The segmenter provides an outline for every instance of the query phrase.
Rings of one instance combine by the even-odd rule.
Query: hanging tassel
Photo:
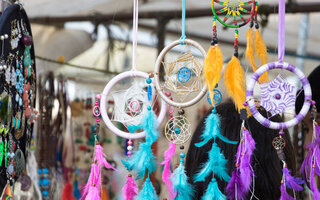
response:
[[[220,127],[220,116],[218,115],[214,107],[214,109],[212,109],[212,113],[209,115],[208,116],[205,121],[205,129],[202,134],[201,137],[201,142],[195,144],[196,147],[201,147],[205,145],[205,144],[213,138],[214,142],[217,137],[223,141],[224,142],[232,144],[237,144],[237,142],[235,141],[231,141],[227,138],[221,134]]]
[[[103,153],[103,149],[101,145],[97,144],[95,146],[95,159],[97,162],[98,166],[103,166],[108,169],[112,169],[119,172],[118,170],[114,168],[111,164],[108,163],[106,159],[106,155]]]
[[[224,76],[224,81],[226,86],[227,92],[229,95],[233,100],[238,111],[243,107],[243,103],[246,99],[245,88],[245,79],[244,72],[240,64],[240,63],[239,59],[235,56],[233,56],[226,68]]]
[[[318,189],[316,182],[315,184],[315,179],[314,174],[315,176],[315,167],[313,166],[311,167],[310,178],[310,187],[313,194],[314,199],[318,200],[319,198],[320,200],[320,193]]]
[[[226,196],[221,192],[218,186],[217,182],[215,178],[212,178],[212,179],[204,195],[201,199],[202,200],[226,200]]]
[[[74,196],[77,200],[81,198],[81,194],[79,189],[78,182],[77,180],[74,181],[73,194]]]
[[[138,174],[137,180],[138,179],[145,176],[146,170],[147,170],[149,174],[155,171],[156,169],[156,162],[155,157],[152,152],[151,145],[156,141],[159,136],[159,133],[157,129],[158,125],[157,119],[153,111],[152,111],[150,106],[149,105],[148,110],[149,110],[144,117],[143,121],[142,126],[146,134],[146,139],[145,143],[140,143],[139,146],[139,150],[134,152],[134,154],[129,158],[126,161],[122,160],[122,162],[127,169],[129,171],[133,170],[137,172]]]
[[[254,73],[257,70],[256,65],[254,59],[254,49],[253,36],[253,32],[252,27],[250,27],[246,35],[247,41],[247,43],[245,55],[246,59],[248,59],[249,62],[252,67]]]
[[[260,33],[259,29],[258,28],[255,32],[255,51],[263,66],[264,65],[267,63],[267,59],[268,55],[267,54],[267,50],[266,45],[261,34]]]
[[[109,200],[109,198],[107,190],[105,187],[102,187],[101,190],[101,200]]]
[[[290,173],[290,170],[285,167],[283,169],[283,173],[285,176],[285,183],[287,187],[292,189],[296,191],[300,191],[304,189],[303,188],[302,186],[299,186],[305,182],[301,179],[297,177],[293,177]]]
[[[243,125],[242,140],[238,147],[238,149],[236,155],[236,167],[232,175],[231,181],[228,184],[226,190],[227,190],[229,199],[244,199],[250,188],[252,182],[252,178],[254,175],[254,173],[251,167],[252,157],[253,152],[255,149],[255,142],[252,137],[249,131],[245,128],[243,123]]]
[[[143,188],[140,192],[138,196],[137,196],[135,200],[158,200],[158,197],[154,188],[149,178],[146,178]]]
[[[100,169],[94,162],[91,166],[91,171],[86,185],[83,191],[83,193],[81,199],[82,200],[100,200],[100,193],[99,189],[101,184],[100,173]],[[97,199],[96,199],[92,197],[96,197],[97,194],[99,198]]]
[[[86,200],[101,200],[100,193],[99,187],[98,189],[96,186],[91,186],[85,199]]]
[[[180,162],[180,164],[178,168],[176,168],[170,178],[172,182],[174,192],[176,193],[174,200],[193,200],[194,190],[192,186],[188,181],[188,178],[185,172],[185,168],[182,162]]]
[[[218,147],[216,143],[213,143],[212,146],[211,151],[210,149],[208,158],[209,157],[208,161],[201,166],[201,170],[196,174],[194,178],[194,182],[205,181],[205,178],[209,176],[211,172],[215,175],[216,175],[221,179],[227,182],[230,180],[230,176],[228,175],[226,167],[227,161],[222,153],[221,154],[221,149]]]
[[[226,188],[227,195],[229,200],[243,200],[245,199],[248,192],[242,183],[241,179],[240,178],[240,173],[238,168],[237,168],[233,171],[232,176]]]
[[[134,180],[134,179],[130,173],[127,177],[127,179],[126,183],[122,189],[122,192],[124,200],[134,200],[134,198],[138,193],[137,185],[136,184]]]
[[[67,183],[65,185],[61,195],[61,199],[64,200],[73,200],[74,198],[73,194],[72,193],[72,186],[68,180]]]
[[[223,56],[218,44],[216,44],[210,46],[209,50],[205,59],[204,65],[204,69],[203,78],[205,81],[209,94],[212,103],[213,101],[213,94],[214,96],[213,90],[220,79],[223,66]]]
[[[285,186],[283,182],[283,181],[282,179],[281,188],[280,186],[281,193],[280,200],[294,200],[294,198],[289,195],[286,190]]]
[[[171,173],[170,166],[171,160],[175,153],[175,151],[176,145],[170,141],[168,150],[165,152],[164,157],[165,160],[161,163],[159,164],[164,165],[164,167],[162,175],[162,179],[166,186],[169,192],[169,194],[170,200],[173,200],[175,195],[174,195],[172,183],[170,179]]]

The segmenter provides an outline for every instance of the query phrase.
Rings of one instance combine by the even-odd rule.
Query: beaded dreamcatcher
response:
[[[151,145],[155,142],[160,135],[157,130],[158,126],[162,121],[166,112],[166,105],[164,101],[161,101],[161,107],[159,115],[157,117],[154,111],[155,107],[156,96],[154,92],[152,81],[152,75],[136,70],[136,52],[138,28],[138,0],[134,0],[133,19],[133,42],[132,65],[132,69],[133,70],[121,73],[110,80],[102,92],[100,104],[101,108],[101,114],[102,118],[109,129],[120,137],[127,139],[127,159],[122,161],[127,170],[136,172],[138,176],[137,178],[146,178],[143,188],[138,195],[137,187],[132,174],[128,174],[126,183],[122,190],[124,199],[128,200],[139,199],[156,199],[158,198],[150,180],[149,175],[156,170],[156,161],[151,149]],[[145,80],[145,82],[135,82],[128,89],[114,92],[110,91],[122,80],[128,80],[131,78],[141,78]],[[114,111],[112,120],[107,114],[108,106],[106,103],[110,94],[114,99]],[[138,150],[133,151],[133,139],[145,138],[145,142],[140,142]],[[125,126],[128,132],[121,130],[114,125],[111,120],[118,122]]]
[[[278,50],[278,62],[274,62],[266,64],[259,68],[251,77],[247,84],[247,102],[244,103],[245,106],[248,106],[254,118],[264,126],[268,128],[279,130],[279,136],[272,141],[273,146],[277,152],[279,158],[283,163],[283,177],[281,183],[281,200],[288,199],[294,199],[287,193],[286,188],[290,188],[299,191],[303,189],[300,185],[304,182],[299,179],[292,177],[289,170],[287,168],[283,151],[286,145],[286,143],[283,137],[284,132],[283,130],[294,126],[302,120],[308,112],[312,101],[311,90],[309,83],[303,72],[291,64],[283,62],[285,46],[285,0],[279,0]],[[293,115],[296,96],[295,93],[296,91],[294,85],[287,81],[283,75],[284,71],[288,71],[296,75],[302,84],[305,98],[303,106],[300,112],[287,121],[281,122],[277,122],[273,121],[273,116],[281,114],[286,114]],[[264,73],[276,69],[282,70],[273,81],[267,82],[260,85],[261,92],[260,97],[256,98],[254,95],[254,86],[259,79]],[[258,110],[257,107],[263,107],[267,112],[266,116],[262,115]],[[302,90],[297,94],[299,95]]]

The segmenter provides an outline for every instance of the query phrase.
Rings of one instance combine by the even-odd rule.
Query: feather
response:
[[[258,28],[255,32],[255,51],[262,64],[263,65],[267,63],[267,57],[268,57],[266,45],[261,34],[260,33],[259,29]]]
[[[197,147],[201,147],[205,145],[209,140],[214,139],[215,142],[216,137],[227,143],[233,144],[237,144],[237,142],[235,141],[231,141],[227,138],[221,134],[220,125],[220,118],[219,114],[217,114],[215,109],[213,109],[211,114],[209,115],[208,116],[205,121],[205,128],[200,138],[201,138],[202,141],[198,143],[195,143],[196,148]]]
[[[281,193],[280,200],[294,200],[294,198],[289,195],[286,190],[284,183],[281,183],[281,185],[280,189]]]
[[[155,171],[156,169],[156,162],[155,157],[151,149],[151,145],[147,143],[140,143],[139,146],[139,150],[134,152],[134,154],[129,158],[125,161],[121,160],[124,165],[128,171],[135,170],[138,174],[137,180],[138,179],[144,176],[147,169],[149,174]]]
[[[146,134],[146,140],[144,143],[140,143],[139,146],[139,150],[134,152],[134,154],[125,161],[121,160],[124,165],[127,169],[129,171],[133,170],[137,172],[138,174],[137,180],[138,179],[145,176],[146,171],[147,169],[148,175],[156,170],[156,162],[155,157],[152,152],[151,146],[157,139],[160,135],[157,129],[158,125],[157,119],[153,111],[151,110],[145,114],[144,119],[142,123],[142,126]]]
[[[64,200],[71,200],[75,199],[72,193],[72,186],[68,180],[67,183],[65,185],[61,195],[61,199]]]
[[[248,194],[248,190],[246,190],[242,183],[240,179],[240,173],[238,169],[239,168],[237,168],[233,171],[232,176],[226,188],[227,195],[229,200],[244,200],[246,197],[247,192]]]
[[[229,95],[233,100],[238,111],[240,112],[240,110],[243,106],[243,102],[246,100],[245,87],[245,79],[244,72],[237,57],[233,56],[226,68],[224,75],[224,81],[226,88],[227,92]]]
[[[169,194],[170,200],[173,200],[174,198],[174,194],[172,186],[172,183],[170,179],[171,173],[170,166],[171,160],[175,153],[176,144],[170,142],[168,150],[165,152],[164,156],[165,160],[161,163],[159,164],[164,165],[164,169],[162,175],[162,179],[166,186],[169,192]]]
[[[303,187],[301,186],[299,186],[305,182],[301,179],[297,177],[293,177],[290,173],[290,169],[289,171],[285,166],[283,169],[283,173],[285,176],[285,184],[287,187],[297,191],[299,191],[303,190]]]
[[[76,180],[74,181],[73,194],[76,199],[80,199],[81,198],[81,194],[79,190],[78,183],[78,181]]]
[[[217,182],[215,178],[212,178],[212,179],[205,193],[202,197],[201,200],[226,200],[226,196],[221,192],[218,186]]]
[[[223,56],[218,44],[217,44],[213,46],[211,45],[206,56],[204,64],[204,68],[203,79],[204,79],[212,102],[213,102],[213,94],[212,90],[213,90],[220,79],[223,66]]]
[[[137,200],[158,200],[158,197],[154,188],[149,178],[146,178],[143,188],[140,192],[138,196],[134,199]]]
[[[90,191],[91,190],[96,190],[93,188],[99,188],[101,183],[100,174],[100,169],[94,162],[91,166],[91,169],[89,177],[86,185],[84,189],[83,188],[83,193],[81,199],[82,200],[87,200],[87,198],[86,198]],[[94,191],[92,191],[92,194],[94,194]]]
[[[310,187],[313,194],[314,199],[318,200],[319,198],[320,200],[320,193],[317,187],[317,183],[316,185],[314,176],[315,172],[315,168],[313,167],[311,167],[310,178]]]
[[[172,182],[174,192],[176,193],[174,200],[193,200],[194,190],[192,186],[188,181],[188,178],[185,172],[185,168],[183,164],[181,162],[180,165],[174,171],[170,178]]]
[[[254,59],[254,51],[253,34],[252,27],[250,27],[246,35],[247,40],[247,44],[245,54],[246,59],[247,59],[252,67],[254,73],[257,69]]]
[[[109,195],[108,197],[107,189],[104,187],[102,187],[101,190],[101,200],[109,200]]]
[[[133,177],[131,176],[127,176],[127,180],[126,183],[122,189],[122,192],[124,200],[134,200],[134,198],[138,193],[138,189]]]
[[[209,152],[209,158],[207,162],[201,165],[201,167],[200,171],[196,174],[194,178],[194,182],[205,181],[205,178],[209,176],[211,172],[215,175],[216,175],[221,179],[227,182],[230,180],[230,176],[228,175],[226,167],[227,161],[222,153],[220,151],[222,150],[216,145],[218,144],[214,143],[213,142],[211,150]]]
[[[96,186],[91,186],[85,199],[86,200],[101,200],[100,193],[100,191],[98,187]]]
[[[108,169],[112,169],[119,172],[118,170],[114,168],[111,164],[108,163],[106,159],[106,155],[103,153],[103,149],[101,145],[97,144],[95,147],[95,159],[97,162],[99,167],[103,166]]]
[[[243,133],[243,147],[241,150],[241,158],[237,157],[237,161],[239,162],[239,167],[241,183],[247,192],[250,188],[252,182],[252,178],[254,175],[254,173],[251,167],[252,156],[253,152],[255,149],[255,142],[250,133],[247,129],[244,128]],[[240,158],[240,163],[239,161]]]

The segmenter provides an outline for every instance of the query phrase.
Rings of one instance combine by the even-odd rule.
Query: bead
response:
[[[151,78],[148,78],[146,81],[147,84],[151,84],[152,82]]]
[[[43,196],[47,197],[49,194],[47,190],[45,190],[42,192]]]
[[[151,110],[151,106],[149,106],[146,108],[150,111]]]
[[[281,129],[279,132],[279,135],[283,135],[284,133],[283,129],[282,131]]]
[[[4,40],[5,38],[2,34],[0,38],[2,40]]]
[[[101,94],[97,94],[96,97],[96,98],[100,100],[101,98]]]
[[[42,169],[38,169],[37,171],[39,175],[42,174]]]
[[[178,112],[179,115],[183,115],[185,113],[183,109],[179,109]]]
[[[0,71],[2,71],[4,69],[2,64],[1,66],[0,64]]]
[[[132,145],[133,142],[130,140],[128,141],[128,145]]]
[[[275,97],[277,100],[281,99],[281,96],[278,92],[275,96]]]
[[[100,122],[100,120],[97,116],[96,121],[96,122]]]
[[[6,70],[7,69],[7,65],[3,65],[3,69]]]
[[[217,112],[215,108],[213,108],[212,111],[213,114],[216,114]]]
[[[182,146],[181,144],[180,149],[183,150],[184,148],[183,144]]]
[[[175,134],[180,134],[181,130],[179,128],[175,128],[174,130]]]
[[[248,106],[248,102],[246,101],[244,101],[243,104],[243,106],[246,106],[244,107]]]
[[[316,105],[316,101],[312,100],[311,103],[311,105],[314,105],[312,106]]]
[[[127,154],[129,156],[133,155],[132,154],[132,151],[128,151]]]
[[[32,37],[28,35],[23,35],[22,38],[22,42],[25,46],[29,46],[32,45]]]
[[[183,158],[185,157],[185,153],[181,152],[183,153],[180,153],[180,157]]]
[[[43,170],[43,174],[49,174],[49,169],[48,168],[44,168]]]
[[[5,39],[8,39],[8,34],[6,34],[4,35]]]
[[[184,159],[181,158],[180,161],[180,163],[184,163]]]
[[[165,92],[165,95],[168,97],[172,96],[171,95],[171,93],[172,92],[169,91]]]
[[[44,186],[48,186],[50,183],[49,179],[45,178],[44,178],[42,182],[42,183]]]
[[[127,146],[127,150],[130,151],[134,150],[133,149],[133,146]]]

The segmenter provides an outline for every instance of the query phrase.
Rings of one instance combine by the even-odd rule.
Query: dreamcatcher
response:
[[[136,184],[132,174],[127,175],[127,181],[122,190],[124,199],[128,200],[139,199],[158,199],[155,191],[149,178],[149,174],[155,171],[156,167],[155,157],[152,152],[151,146],[157,139],[160,136],[157,130],[158,124],[160,124],[164,117],[166,112],[166,105],[164,101],[161,102],[161,109],[158,118],[153,111],[153,105],[156,98],[153,92],[152,75],[136,70],[136,52],[138,28],[138,0],[134,0],[133,21],[133,44],[132,65],[132,69],[133,70],[121,73],[109,81],[103,91],[100,104],[101,108],[101,115],[108,128],[113,132],[119,136],[128,139],[127,154],[127,159],[122,161],[122,162],[128,171],[134,171],[138,174],[138,178],[146,178],[143,188],[138,195]],[[131,78],[138,78],[136,77],[145,79],[145,85],[135,81],[129,89],[112,93],[111,94],[114,98],[114,107],[113,120],[121,123],[127,128],[129,132],[119,130],[111,121],[107,113],[108,108],[106,107],[107,98],[111,90],[119,81]],[[132,139],[137,139],[145,137],[145,142],[139,143],[139,149],[133,152],[133,143]]]
[[[279,0],[279,9],[278,58],[279,61],[266,64],[259,68],[252,76],[247,85],[247,101],[243,105],[248,106],[254,118],[259,122],[266,127],[279,130],[279,136],[273,139],[272,144],[278,154],[279,158],[283,163],[283,177],[281,183],[281,200],[288,199],[294,199],[286,192],[286,188],[290,188],[294,190],[303,190],[300,185],[304,182],[291,176],[290,171],[286,168],[285,157],[283,151],[286,145],[284,138],[282,136],[284,133],[283,129],[295,126],[297,124],[303,119],[308,112],[312,101],[311,93],[311,89],[308,81],[304,74],[299,69],[292,65],[284,62],[283,61],[285,45],[285,0]],[[279,114],[283,114],[288,112],[288,110],[293,109],[295,104],[295,90],[293,85],[286,81],[282,74],[284,70],[291,72],[297,76],[302,84],[305,97],[303,106],[301,110],[298,114],[288,121],[282,122],[278,122],[272,121],[272,117]],[[281,69],[281,73],[272,81],[261,85],[261,93],[260,98],[256,99],[253,94],[254,86],[263,73],[274,69]],[[257,105],[263,107],[267,112],[267,116],[263,116],[257,109]],[[315,163],[311,161],[311,166]],[[312,166],[311,171],[315,168]],[[313,190],[315,195],[317,193]]]
[[[174,48],[188,48],[187,44],[198,50],[204,58],[207,52],[196,42],[186,38],[185,29],[186,5],[186,1],[182,0],[182,35],[180,39],[173,42],[164,48],[159,55],[156,61],[154,72],[156,88],[159,94],[169,105],[170,118],[165,127],[165,135],[170,143],[169,148],[165,153],[165,160],[161,163],[164,167],[162,178],[166,185],[169,191],[169,199],[192,199],[193,195],[193,190],[191,186],[188,182],[188,178],[185,173],[184,162],[185,155],[184,150],[184,145],[191,136],[191,124],[188,119],[184,116],[184,112],[183,108],[191,106],[198,102],[206,93],[206,87],[201,80],[202,72],[202,65],[191,50],[178,56],[173,60],[164,61],[166,55]],[[171,159],[175,152],[176,145],[180,145],[180,164],[171,175],[170,166]],[[165,74],[164,79],[164,84],[161,85],[160,80],[160,69],[163,64]],[[178,116],[173,116],[176,107],[178,110]],[[191,95],[195,96],[193,99]]]

